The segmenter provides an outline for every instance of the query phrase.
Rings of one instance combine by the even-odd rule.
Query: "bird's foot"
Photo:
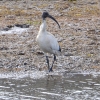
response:
[[[53,72],[52,67],[49,69],[49,72]]]

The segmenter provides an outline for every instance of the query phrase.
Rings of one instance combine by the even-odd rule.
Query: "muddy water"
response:
[[[7,78],[2,77],[2,79],[0,79],[0,100],[100,100],[100,76],[98,75],[85,74],[67,73],[66,72],[61,75],[52,75],[45,74],[44,77],[42,77],[38,78],[27,75],[24,77],[18,77],[16,78],[15,76],[13,77],[12,78],[7,76]],[[36,74],[33,75],[37,76]],[[41,75],[43,75],[42,73]]]

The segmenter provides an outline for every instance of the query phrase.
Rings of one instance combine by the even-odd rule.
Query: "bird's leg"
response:
[[[50,67],[49,65],[49,61],[48,56],[46,56],[46,60],[48,65],[48,71]]]
[[[53,60],[51,68],[50,67],[49,72],[52,71],[54,70],[52,70],[53,66],[53,65],[56,60],[56,55],[54,53],[54,60]]]

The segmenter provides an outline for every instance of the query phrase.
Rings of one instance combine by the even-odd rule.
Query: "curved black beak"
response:
[[[48,17],[55,21],[58,25],[60,29],[60,26],[56,19],[50,15],[48,15]]]

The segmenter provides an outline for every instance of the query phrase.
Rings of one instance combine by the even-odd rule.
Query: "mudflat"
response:
[[[62,55],[57,57],[57,61],[54,65],[54,71],[61,70],[80,72],[85,71],[90,71],[88,72],[94,71],[99,72],[100,70],[100,1],[98,0],[79,0],[75,1],[59,0],[45,0],[41,1],[29,0],[0,0],[0,29],[1,31],[5,28],[11,25],[19,24],[23,24],[30,25],[30,26],[27,31],[24,32],[20,34],[15,33],[9,34],[0,34],[0,73],[8,72],[13,71],[17,72],[21,71],[34,70],[44,71],[47,70],[47,65],[45,59],[45,57],[42,52],[37,45],[35,40],[39,30],[39,27],[42,21],[41,17],[43,10],[47,10],[59,23],[61,27],[61,29],[59,29],[55,22],[54,23],[51,19],[47,19],[47,26],[48,24],[47,30],[51,32],[58,40],[62,50]],[[52,61],[52,55],[49,55],[50,60],[50,64]]]

